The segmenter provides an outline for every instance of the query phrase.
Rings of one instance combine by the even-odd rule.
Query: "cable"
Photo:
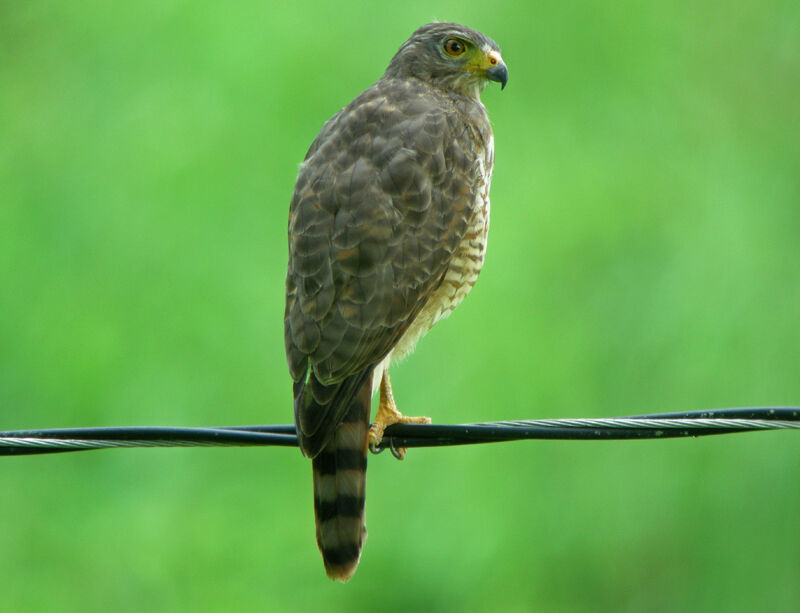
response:
[[[592,419],[558,419],[518,420],[455,425],[423,424],[396,424],[387,429],[378,451],[388,448],[445,446],[536,439],[581,440],[619,440],[688,437],[777,429],[800,429],[800,407],[753,407]],[[0,431],[0,456],[41,454],[96,449],[142,447],[237,446],[298,446],[294,425],[257,425],[207,428],[153,427],[114,427]]]

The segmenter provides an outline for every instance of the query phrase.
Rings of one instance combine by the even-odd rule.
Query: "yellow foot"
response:
[[[432,420],[428,417],[410,417],[402,415],[397,409],[394,401],[387,369],[384,373],[380,387],[380,400],[377,414],[369,432],[369,444],[371,451],[376,452],[383,438],[385,429],[389,426],[398,423],[407,424],[411,423],[418,424],[430,424]],[[390,446],[393,455],[400,460],[404,459],[407,448],[397,448]]]
[[[406,424],[410,423],[417,424],[430,424],[432,420],[428,417],[414,417],[404,416],[395,410],[393,414],[386,412],[384,414],[385,418],[381,419],[381,407],[384,405],[380,405],[378,414],[369,431],[369,443],[371,451],[376,452],[383,438],[385,428],[391,425],[398,423]],[[406,452],[406,448],[390,446],[390,450],[395,457],[400,460],[404,459]]]

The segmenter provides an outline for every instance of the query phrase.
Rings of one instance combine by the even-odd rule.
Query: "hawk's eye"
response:
[[[465,43],[458,39],[454,38],[449,38],[444,41],[443,45],[443,49],[448,55],[453,56],[460,56],[466,51],[466,47]]]

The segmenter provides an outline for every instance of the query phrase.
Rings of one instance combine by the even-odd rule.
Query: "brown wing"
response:
[[[478,137],[474,129],[454,107],[446,95],[417,81],[380,80],[325,124],[300,169],[290,209],[285,335],[288,364],[295,383],[295,415],[302,446],[307,455],[316,456],[341,420],[348,400],[396,343],[442,279],[451,258],[464,235],[473,211],[475,190],[478,183]]]

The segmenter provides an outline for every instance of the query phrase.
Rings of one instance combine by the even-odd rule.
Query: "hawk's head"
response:
[[[500,82],[503,88],[508,80],[508,72],[496,43],[479,32],[454,23],[437,23],[423,25],[402,45],[391,61],[385,74],[386,78],[417,78],[436,86],[476,97],[489,80]]]

